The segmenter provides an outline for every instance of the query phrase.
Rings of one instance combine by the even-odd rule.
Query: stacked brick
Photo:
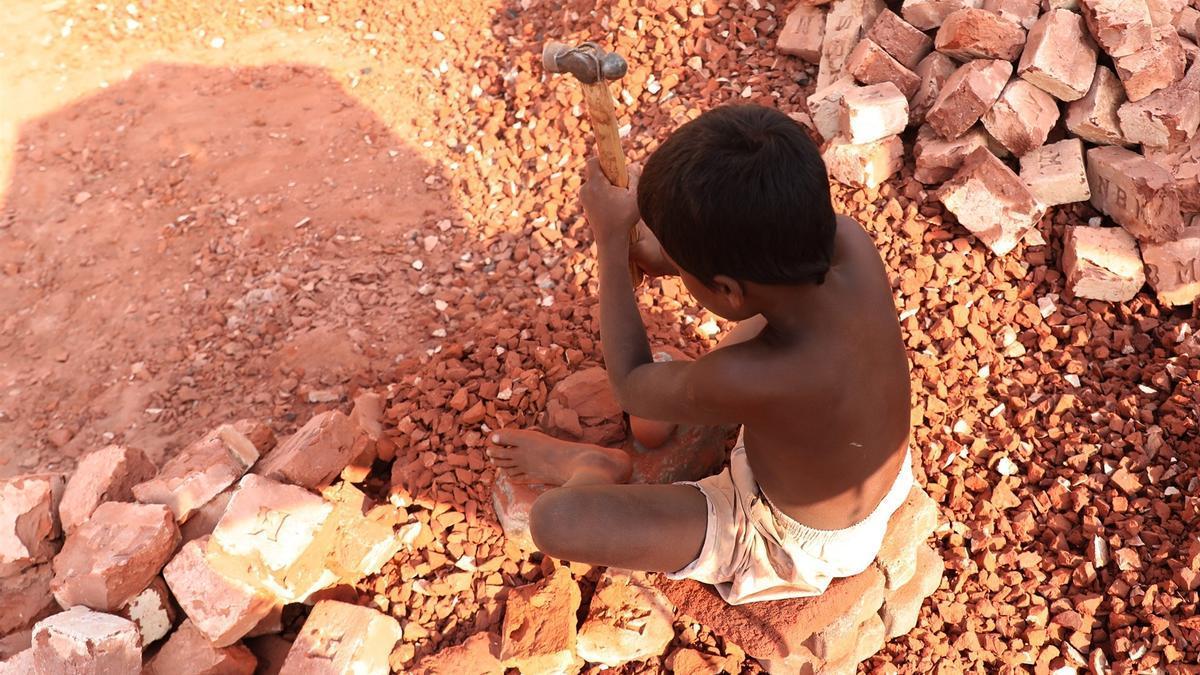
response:
[[[1068,228],[1061,260],[1070,291],[1080,297],[1113,301],[1131,300],[1147,280],[1164,305],[1190,304],[1200,296],[1200,267],[1194,252],[1200,233],[1191,223],[1200,212],[1200,157],[1195,136],[1200,123],[1200,70],[1194,64],[1199,13],[1187,3],[1146,0],[1083,0],[1072,2],[904,0],[898,15],[873,0],[835,0],[830,3],[804,1],[792,11],[778,39],[778,49],[820,66],[815,91],[807,100],[812,127],[824,139],[823,154],[831,179],[871,191],[905,167],[904,135],[915,129],[913,173],[966,229],[998,255],[1010,253],[1023,239],[1042,244],[1038,225],[1050,207],[1088,202],[1116,227],[1106,227],[1102,218]]]
[[[367,458],[378,433],[378,397],[363,396],[350,416],[335,411],[321,414],[276,447],[272,431],[249,419],[220,427],[176,454],[158,472],[141,451],[112,445],[84,457],[69,480],[58,474],[27,475],[0,483],[0,673],[116,672],[253,674],[259,660],[243,639],[280,632],[284,604],[316,603],[278,672],[353,672],[387,674],[393,648],[403,634],[397,619],[373,609],[327,599],[319,595],[338,584],[352,584],[377,571],[401,549],[406,513],[387,503],[369,508],[366,497],[349,480],[366,477],[355,462]]]

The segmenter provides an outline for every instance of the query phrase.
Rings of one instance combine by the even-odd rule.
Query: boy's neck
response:
[[[754,305],[767,322],[766,332],[785,339],[803,334],[822,317],[828,317],[832,308],[828,305],[831,300],[821,285],[814,284],[794,285],[765,285],[753,284]]]

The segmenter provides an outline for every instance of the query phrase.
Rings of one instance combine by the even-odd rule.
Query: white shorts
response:
[[[747,460],[744,446],[740,438],[730,457],[730,466],[719,474],[694,482],[679,483],[697,487],[705,496],[709,508],[705,542],[697,559],[679,571],[665,576],[672,579],[692,579],[713,585],[728,604],[735,605],[751,602],[820,595],[834,578],[847,577],[862,573],[874,560],[882,543],[890,517],[905,501],[913,484],[910,449],[893,485],[870,515],[850,527],[839,530],[820,530],[803,525],[776,509],[760,490]]]

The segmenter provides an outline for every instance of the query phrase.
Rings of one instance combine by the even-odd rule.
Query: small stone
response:
[[[864,38],[850,54],[845,67],[845,72],[864,85],[876,85],[887,83],[894,85],[907,98],[916,94],[921,83],[920,78],[871,40]],[[906,103],[906,122],[907,120],[907,101]]]
[[[958,219],[961,224],[973,233],[997,255],[1004,255],[1011,251],[1021,239],[1041,218],[1042,208],[1017,175],[985,148],[978,148],[967,157],[956,174],[939,189],[937,197]]]
[[[1042,205],[1051,206],[1069,203],[1088,201],[1091,195],[1084,160],[1082,140],[1072,138],[1041,147],[1022,155],[1020,161],[1020,177]]]
[[[782,53],[796,56],[810,63],[818,64],[820,60],[825,26],[825,11],[818,7],[802,4],[796,6],[788,16],[777,40],[777,48]]]
[[[958,66],[951,58],[939,52],[933,52],[928,55],[917,65],[915,73],[920,80],[920,85],[916,94],[911,98],[909,106],[910,114],[910,124],[919,125],[924,123],[926,114],[938,97],[945,82],[955,71]]]
[[[937,29],[947,17],[957,10],[968,8],[981,8],[983,0],[904,0],[902,5],[901,14],[903,18],[918,29],[927,31]]]
[[[132,492],[138,501],[148,504],[162,504],[169,507],[179,522],[185,522],[197,510],[236,481],[258,460],[259,453],[254,443],[234,425],[225,424],[185,448],[169,460],[156,477],[132,487]]]
[[[1173,240],[1184,228],[1178,196],[1171,174],[1155,163],[1126,149],[1113,146],[1091,148],[1087,153],[1087,167],[1092,206],[1106,214],[1142,242],[1160,242]]]
[[[40,675],[63,674],[113,674],[140,673],[142,664],[141,643],[137,628],[133,623],[120,617],[89,610],[83,607],[73,607],[39,622],[33,630],[33,659],[35,671]]]
[[[1057,8],[1041,16],[1030,30],[1027,41],[1016,71],[1018,76],[1062,101],[1077,101],[1088,92],[1096,70],[1097,48],[1085,29],[1084,22],[1078,14]]]
[[[1106,145],[1127,145],[1128,141],[1124,138],[1118,115],[1119,108],[1126,100],[1124,89],[1116,75],[1111,69],[1101,65],[1096,68],[1091,86],[1083,97],[1067,105],[1066,124],[1069,132],[1090,143]]]
[[[112,502],[106,502],[97,507],[90,518],[67,537],[62,550],[52,563],[55,574],[51,585],[54,596],[62,607],[81,605],[102,611],[115,612],[148,587],[174,553],[181,537],[172,513],[165,506]]]
[[[902,19],[892,11],[884,9],[879,14],[869,30],[866,37],[878,45],[906,68],[912,70],[930,53],[933,47],[933,40],[923,32]]]
[[[354,458],[355,442],[358,430],[348,417],[338,410],[322,413],[314,417],[292,436],[281,443],[255,467],[255,473],[273,480],[289,483],[311,489],[317,489],[331,483]]]
[[[253,675],[258,660],[247,647],[239,643],[225,647],[217,647],[189,621],[185,620],[147,665],[146,675]]]
[[[827,144],[822,153],[822,157],[830,177],[844,184],[872,189],[876,188],[892,176],[899,172],[904,163],[904,144],[898,135],[892,135],[877,141],[860,144],[850,143],[837,139]]]
[[[1122,228],[1102,228],[1087,226],[1069,226],[1064,237],[1062,264],[1067,285],[1073,296],[1113,302],[1124,302],[1132,299],[1140,291],[1146,280],[1141,257],[1136,240]]]
[[[1200,226],[1193,225],[1184,229],[1176,240],[1162,243],[1143,243],[1142,252],[1150,284],[1155,290],[1160,301],[1165,305],[1171,306],[1192,304],[1200,295]]]
[[[982,118],[985,129],[1009,151],[1017,156],[1021,156],[1043,145],[1058,120],[1059,112],[1057,104],[1051,96],[1025,80],[1015,79],[1007,85],[994,105]]]
[[[402,637],[403,633],[399,624],[395,619],[374,609],[332,600],[324,600],[317,603],[297,637],[279,675],[354,673],[364,675],[387,675],[391,672],[389,658],[395,645]]]
[[[1012,61],[1017,60],[1026,41],[1025,30],[1016,23],[984,9],[967,8],[958,10],[947,16],[936,34],[935,49],[963,62],[979,58]]]
[[[945,138],[950,139],[956,138],[971,128],[999,97],[1012,73],[1012,65],[1006,61],[981,59],[969,62],[958,69],[946,80],[935,102],[926,115],[926,122]]]
[[[1149,8],[1144,0],[1080,0],[1082,12],[1091,33],[1104,51],[1115,58],[1132,54],[1146,47],[1152,40]]]
[[[581,602],[581,593],[568,570],[558,566],[551,575],[539,582],[515,588],[510,591],[507,599],[502,633],[501,658],[507,668],[516,668],[521,672],[556,672],[565,670],[576,663],[576,613]]]
[[[591,601],[588,618],[579,630],[577,648],[579,656],[590,663],[598,663],[613,668],[632,661],[640,661],[662,654],[674,637],[673,623],[674,619],[673,608],[663,593],[652,585],[643,573],[609,568],[601,578]]]
[[[59,509],[64,483],[62,475],[46,473],[19,476],[0,481],[0,577],[10,576],[34,564],[48,561],[58,550],[61,531]]]
[[[156,467],[141,450],[117,445],[110,445],[89,454],[80,460],[76,470],[66,485],[60,505],[60,515],[64,532],[69,534],[90,517],[97,506],[105,501],[133,501],[132,487],[155,476]]]

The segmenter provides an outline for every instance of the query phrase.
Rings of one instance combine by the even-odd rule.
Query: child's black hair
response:
[[[769,284],[822,283],[831,262],[836,224],[824,161],[802,127],[786,115],[772,108],[750,105],[720,106],[681,126],[650,156],[640,179],[637,198],[641,216],[671,258],[686,271],[708,285],[718,273],[738,280]]]

